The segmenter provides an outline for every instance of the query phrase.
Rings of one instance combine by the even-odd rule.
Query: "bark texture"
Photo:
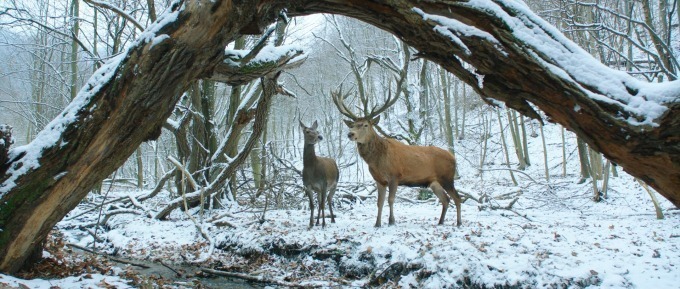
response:
[[[49,126],[46,130],[57,130],[61,135],[50,145],[44,145],[39,160],[40,165],[18,175],[17,169],[29,165],[30,154],[17,154],[5,165],[10,168],[0,178],[0,271],[12,273],[20,269],[45,238],[50,229],[83,199],[90,189],[124,162],[143,141],[157,138],[164,122],[170,114],[181,93],[195,80],[213,77],[213,72],[223,59],[225,46],[242,34],[261,33],[285,8],[289,16],[323,13],[341,14],[362,20],[392,33],[419,51],[419,56],[437,63],[472,86],[487,100],[495,99],[531,117],[539,117],[529,103],[544,111],[552,121],[562,124],[631,174],[643,180],[676,205],[680,205],[680,102],[667,103],[668,111],[656,120],[657,127],[634,126],[620,119],[632,116],[616,103],[595,100],[588,95],[607,95],[597,88],[580,82],[564,74],[557,74],[547,69],[545,63],[560,66],[531,43],[522,42],[513,35],[514,25],[524,25],[540,30],[545,30],[527,20],[528,11],[505,6],[505,1],[476,1],[496,7],[518,21],[508,23],[491,10],[474,8],[467,1],[373,0],[188,0],[178,2],[172,10],[177,19],[160,27],[153,25],[147,31],[170,36],[154,45],[142,41],[130,49],[115,70],[115,74],[100,87],[85,86],[84,91],[93,91],[92,97],[82,99],[85,104],[77,111],[75,121]],[[494,43],[474,34],[457,33],[457,41],[434,29],[439,24],[431,19],[425,20],[418,11],[450,18],[489,34],[499,42]],[[48,134],[38,136],[34,144],[44,144]],[[9,189],[8,180],[16,184]]]

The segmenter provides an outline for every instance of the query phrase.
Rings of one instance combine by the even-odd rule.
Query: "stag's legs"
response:
[[[390,210],[389,223],[389,225],[394,225],[395,223],[395,218],[393,212],[394,212],[393,208],[395,199],[396,197],[396,193],[398,185],[398,182],[393,180],[394,181],[389,182],[389,191],[388,202]]]
[[[461,220],[461,198],[454,186],[452,185],[451,189],[447,191],[448,195],[453,199],[456,206],[457,218],[457,226],[461,226],[462,221]]]
[[[309,226],[310,230],[314,225],[314,195],[313,191],[309,188],[305,187],[305,193],[307,194],[309,201],[310,215]]]
[[[378,210],[377,219],[375,225],[375,227],[380,227],[381,225],[381,221],[382,209],[384,205],[386,189],[386,187],[376,182],[376,185],[378,193]]]
[[[430,184],[430,188],[438,198],[442,204],[442,210],[439,223],[437,224],[442,225],[444,222],[446,213],[449,205],[450,199],[447,192],[437,181],[434,182]]]

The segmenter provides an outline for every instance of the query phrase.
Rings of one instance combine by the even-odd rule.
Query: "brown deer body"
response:
[[[461,226],[461,199],[454,186],[454,179],[456,164],[455,157],[450,152],[434,146],[424,146],[406,145],[394,139],[380,137],[373,127],[378,124],[380,117],[376,116],[395,102],[396,98],[389,100],[382,108],[373,110],[364,117],[357,117],[345,106],[339,93],[333,93],[333,99],[342,114],[353,120],[344,120],[350,130],[348,137],[357,143],[359,154],[369,167],[369,171],[376,183],[378,194],[378,213],[375,226],[380,228],[381,224],[382,209],[384,205],[386,190],[389,189],[388,202],[390,209],[389,224],[393,226],[395,222],[393,206],[398,186],[423,187],[429,187],[442,203],[442,210],[439,222],[440,225],[444,223],[446,212],[452,198],[456,206],[457,218],[457,226]]]
[[[317,132],[318,123],[315,121],[311,127],[306,127],[301,121],[300,123],[304,136],[303,165],[303,184],[307,195],[309,199],[310,215],[309,228],[313,227],[314,223],[314,193],[316,193],[318,202],[317,227],[319,224],[319,219],[321,219],[322,226],[325,227],[325,204],[327,201],[329,209],[332,223],[336,223],[335,222],[332,206],[332,199],[336,190],[339,178],[339,171],[336,162],[330,158],[316,156],[315,151],[315,145],[318,141],[322,140],[322,136]]]

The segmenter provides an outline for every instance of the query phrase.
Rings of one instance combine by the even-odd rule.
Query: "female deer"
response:
[[[325,227],[325,202],[327,201],[330,212],[331,222],[335,223],[332,207],[332,199],[338,183],[339,177],[339,171],[336,162],[330,158],[316,156],[314,147],[317,142],[323,139],[317,130],[318,124],[316,120],[311,127],[306,127],[300,120],[300,125],[303,131],[304,139],[303,162],[303,184],[307,195],[309,199],[310,215],[309,227],[311,228],[314,224],[314,204],[313,200],[314,196],[314,192],[316,192],[319,204],[316,225],[319,226],[319,217],[322,221],[322,226]]]

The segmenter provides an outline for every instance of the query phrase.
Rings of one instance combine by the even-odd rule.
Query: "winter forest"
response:
[[[680,63],[680,0],[480,0],[458,1],[374,0],[359,1],[93,0],[3,0],[0,4],[0,288],[652,288],[678,288],[680,281],[680,136]]]

